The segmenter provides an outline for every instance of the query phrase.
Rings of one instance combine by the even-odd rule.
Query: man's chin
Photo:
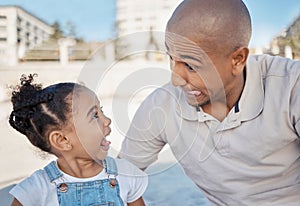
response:
[[[190,95],[186,93],[185,94],[185,98],[188,104],[192,106],[201,106],[201,107],[209,103],[210,101],[210,100],[209,96],[203,94],[199,96],[191,95]]]
[[[209,100],[203,101],[198,101],[194,99],[193,100],[189,99],[187,99],[188,104],[195,107],[199,107],[200,106],[201,107],[205,105],[209,104],[210,101]]]

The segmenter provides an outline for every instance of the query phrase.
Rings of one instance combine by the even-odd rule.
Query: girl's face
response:
[[[89,158],[91,157],[95,160],[103,160],[106,156],[109,148],[110,142],[106,140],[106,136],[110,134],[111,130],[109,126],[110,126],[111,120],[103,114],[100,103],[95,93],[85,88],[81,88],[75,90],[72,100],[72,116],[70,124],[73,125],[72,134],[72,150],[74,150],[74,155],[80,158]]]

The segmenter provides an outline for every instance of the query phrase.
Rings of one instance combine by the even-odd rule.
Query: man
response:
[[[136,113],[121,149],[120,156],[129,160],[141,168],[145,168],[156,160],[159,152],[167,143],[187,174],[204,193],[214,205],[279,205],[299,205],[300,199],[300,146],[299,142],[300,126],[300,63],[292,60],[264,55],[258,56],[249,56],[248,44],[251,36],[251,25],[250,16],[246,7],[241,0],[186,0],[179,5],[168,22],[165,41],[167,50],[171,60],[172,82],[155,91],[145,100]]]

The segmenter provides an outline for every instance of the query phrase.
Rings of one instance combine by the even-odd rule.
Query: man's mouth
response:
[[[192,96],[196,96],[196,97],[201,95],[203,93],[201,91],[195,90],[191,90],[193,91],[188,91],[186,92],[187,94]]]

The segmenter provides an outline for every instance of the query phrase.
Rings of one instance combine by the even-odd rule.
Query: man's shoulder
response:
[[[285,77],[290,75],[297,76],[300,74],[300,61],[293,60],[291,59],[278,56],[273,56],[265,54],[262,55],[250,55],[248,59],[247,66],[249,66],[251,70],[252,69],[258,68],[264,77],[269,76]]]
[[[176,110],[179,104],[183,101],[182,98],[182,92],[180,88],[176,87],[175,87],[169,83],[165,85],[164,85],[159,88],[156,89],[149,95],[146,98],[138,108],[137,112],[135,114],[135,120],[139,122],[138,124],[143,124],[144,126],[148,125],[152,118],[156,118],[152,120],[154,121],[158,120],[164,120],[166,114],[170,114]]]
[[[165,104],[166,102],[178,100],[179,97],[181,92],[179,88],[174,86],[170,83],[168,83],[156,89],[148,96],[146,100],[150,100],[154,102],[155,103],[159,103],[161,102]]]

